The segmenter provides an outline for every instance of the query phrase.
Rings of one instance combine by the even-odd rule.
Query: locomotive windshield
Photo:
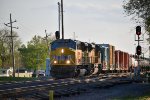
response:
[[[70,39],[61,39],[57,40],[56,39],[53,43],[52,41],[51,48],[52,52],[54,49],[55,51],[57,47],[58,48],[64,47],[63,48],[65,47],[69,48],[76,49],[76,42]]]

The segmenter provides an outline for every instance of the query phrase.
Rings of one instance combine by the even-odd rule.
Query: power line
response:
[[[18,29],[18,27],[13,27],[12,24],[18,21],[14,20],[16,21],[12,21],[11,14],[10,12],[10,22],[6,24],[4,22],[4,26],[5,24],[6,26],[11,28],[11,32],[10,36],[6,36],[11,38],[12,45],[11,43],[12,58],[13,72],[13,77],[15,77],[15,67],[14,54],[14,49],[13,38],[18,36],[13,36],[12,31],[13,28]]]

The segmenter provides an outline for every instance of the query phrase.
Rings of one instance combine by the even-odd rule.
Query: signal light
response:
[[[58,31],[56,31],[55,34],[56,39],[60,39],[60,32]]]
[[[136,48],[136,53],[137,55],[141,55],[141,46],[139,44]]]
[[[137,35],[141,35],[141,28],[142,27],[138,26],[136,28],[136,33]]]

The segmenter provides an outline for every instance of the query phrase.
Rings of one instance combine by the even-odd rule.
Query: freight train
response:
[[[135,60],[135,57],[126,52],[124,52],[120,50],[115,50],[115,46],[108,44],[100,44],[84,42],[78,40],[66,39],[59,39],[59,37],[56,37],[56,40],[51,43],[51,50],[50,55],[51,63],[50,61],[51,67],[51,73],[52,77],[59,78],[64,78],[81,76],[86,75],[96,74],[108,72],[126,72],[128,71],[130,66],[134,66],[133,64],[133,60]],[[141,62],[141,66],[145,66],[149,64],[147,60],[145,60]]]

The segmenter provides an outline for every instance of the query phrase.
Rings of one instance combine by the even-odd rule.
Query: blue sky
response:
[[[136,24],[131,19],[131,17],[127,17],[124,13],[124,11],[122,7],[123,3],[123,0],[64,0],[64,22],[65,38],[73,38],[73,33],[75,32],[77,38],[76,39],[83,41],[99,43],[108,43],[113,45],[117,47],[115,48],[121,50],[131,53],[135,53],[135,45],[134,37]],[[8,23],[9,21],[9,14],[12,13],[12,19],[17,20],[17,23],[16,23],[12,25],[17,26],[20,28],[17,30],[16,29],[13,31],[17,31],[21,39],[21,40],[25,43],[30,40],[35,35],[45,36],[44,30],[46,29],[48,33],[53,33],[53,35],[57,29],[58,31],[58,15],[57,2],[60,2],[60,0],[0,0],[0,28],[4,28],[5,27],[3,23]]]

